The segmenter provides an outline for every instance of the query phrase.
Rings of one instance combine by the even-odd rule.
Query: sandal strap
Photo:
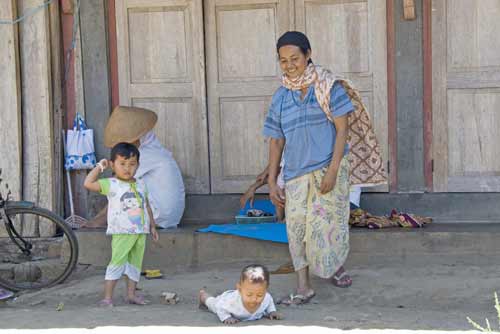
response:
[[[340,275],[334,274],[333,278],[338,281],[342,280],[342,279],[346,276],[350,277],[347,272],[348,271],[343,271]]]

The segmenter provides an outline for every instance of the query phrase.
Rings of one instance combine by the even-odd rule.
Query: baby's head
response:
[[[111,151],[110,164],[113,171],[117,178],[124,180],[129,180],[133,178],[137,169],[139,165],[139,160],[140,154],[138,148],[132,144],[123,142],[117,144],[113,147]]]
[[[254,264],[245,267],[242,271],[238,285],[237,283],[237,288],[241,296],[243,304],[247,310],[256,310],[264,300],[269,284],[270,275],[268,270],[265,266]]]

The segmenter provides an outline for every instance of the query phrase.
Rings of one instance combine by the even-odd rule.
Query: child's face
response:
[[[138,167],[138,162],[136,156],[132,156],[128,159],[122,156],[117,155],[115,161],[111,161],[111,167],[117,178],[124,180],[129,180],[133,178]]]
[[[267,290],[267,282],[257,283],[253,283],[248,279],[237,284],[237,288],[241,296],[244,307],[251,313],[255,312],[264,300]]]

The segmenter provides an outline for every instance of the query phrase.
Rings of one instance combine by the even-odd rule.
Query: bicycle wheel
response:
[[[10,222],[1,222],[0,226],[2,237],[0,241],[0,285],[14,291],[29,289],[38,289],[53,286],[64,281],[71,273],[77,264],[78,256],[78,243],[76,237],[71,229],[60,217],[48,210],[41,208],[27,205],[27,202],[7,202],[6,213]]]

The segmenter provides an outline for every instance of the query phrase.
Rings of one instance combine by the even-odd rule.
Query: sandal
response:
[[[113,303],[112,299],[102,299],[102,300],[98,302],[98,306],[101,307],[106,308],[110,308],[114,306]]]
[[[277,302],[279,304],[287,306],[297,305],[301,305],[309,303],[312,298],[315,297],[315,292],[312,292],[312,293],[308,295],[296,294],[297,295],[291,294],[289,296],[282,299]]]
[[[346,271],[344,271],[339,275],[336,273],[332,278],[332,282],[334,286],[342,288],[347,288],[351,286],[352,284],[352,280],[350,276],[348,275]]]
[[[0,300],[6,300],[13,297],[14,295],[14,293],[8,290],[7,290],[0,288]]]
[[[148,303],[149,302],[145,300],[143,296],[137,295],[135,297],[131,299],[127,297],[126,299],[126,303],[134,305],[147,305]]]

